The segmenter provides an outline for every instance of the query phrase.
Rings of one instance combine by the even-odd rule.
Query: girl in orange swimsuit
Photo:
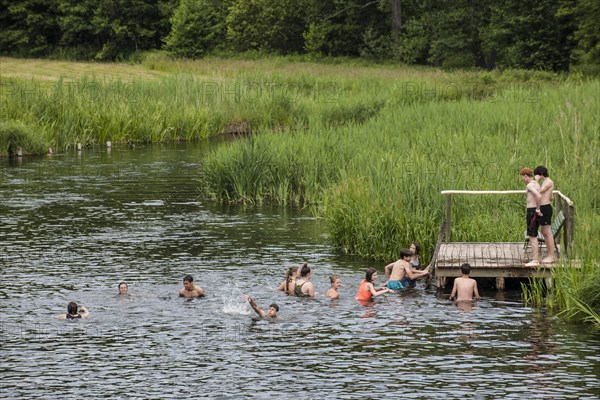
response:
[[[378,296],[389,292],[389,289],[385,288],[374,288],[373,282],[377,280],[377,274],[376,270],[371,268],[366,271],[365,279],[361,281],[356,298],[360,301],[367,301],[371,300],[373,296]]]

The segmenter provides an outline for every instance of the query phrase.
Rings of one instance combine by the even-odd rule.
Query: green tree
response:
[[[67,48],[77,55],[83,58],[92,58],[103,47],[102,39],[98,34],[91,22],[94,16],[96,6],[97,2],[93,0],[61,0],[59,3],[60,15],[57,19],[62,33],[60,43],[61,47]]]
[[[596,0],[578,0],[577,5],[574,7],[578,23],[575,34],[575,39],[577,43],[577,53],[582,63],[600,65],[600,2]]]
[[[0,52],[5,53],[10,53],[28,56],[42,56],[50,54],[59,42],[60,36],[57,19],[58,11],[56,0],[23,0],[16,2],[8,0],[0,0],[0,20],[2,24],[2,37],[0,41]]]
[[[570,20],[559,17],[559,2],[552,0],[533,0],[526,2],[518,0],[499,0],[492,4],[490,22],[486,31],[484,40],[486,48],[497,54],[497,65],[501,67],[552,70],[564,70],[569,68],[571,50],[568,39],[570,27]]]
[[[91,23],[93,30],[102,46],[96,55],[96,59],[109,60],[120,59],[135,51],[160,48],[164,37],[168,34],[170,28],[169,19],[175,8],[174,0],[105,0],[97,3]]]
[[[282,0],[278,1],[266,0],[236,0],[229,9],[229,13],[226,19],[227,29],[227,39],[229,47],[237,51],[258,50],[277,51],[285,54],[299,52],[303,49],[303,33],[306,28],[306,8],[303,0]]]
[[[387,0],[332,0],[323,2],[318,0],[305,0],[307,4],[307,15],[309,22],[304,35],[306,51],[320,54],[338,56],[357,56],[361,55],[371,58],[381,58],[389,55],[389,43],[391,36],[391,6]]]
[[[166,49],[179,56],[186,57],[199,57],[223,44],[226,37],[226,25],[225,20],[227,16],[229,1],[217,0],[181,0],[171,19],[172,28],[170,33],[165,40]]]

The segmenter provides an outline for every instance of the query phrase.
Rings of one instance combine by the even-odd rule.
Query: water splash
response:
[[[229,282],[227,282],[224,288],[224,294],[222,295],[223,303],[223,307],[222,311],[227,314],[236,315],[250,315],[251,313],[250,307],[247,301],[243,298],[243,293],[240,288],[236,284],[232,284]]]

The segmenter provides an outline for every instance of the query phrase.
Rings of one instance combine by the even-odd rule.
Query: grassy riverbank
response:
[[[600,225],[600,120],[596,109],[600,99],[600,81],[525,71],[448,73],[433,69],[386,66],[351,66],[295,62],[277,58],[262,60],[147,61],[140,65],[67,63],[61,66],[1,58],[0,151],[6,155],[18,147],[32,153],[45,152],[48,146],[66,150],[78,143],[95,146],[109,140],[116,143],[192,140],[223,134],[251,136],[219,147],[204,160],[202,192],[222,201],[292,203],[311,206],[317,215],[327,219],[332,245],[344,252],[387,261],[397,258],[399,248],[420,240],[428,261],[443,218],[444,203],[439,191],[446,189],[496,190],[524,188],[517,175],[521,166],[547,165],[558,189],[574,200],[576,211],[574,254],[585,266],[575,280],[556,278],[554,292],[564,294],[562,303],[543,303],[565,311],[576,299],[589,307],[598,307],[594,299],[600,296],[597,284]],[[483,241],[521,241],[523,229],[523,197],[456,197],[453,201],[452,240]]]
[[[201,139],[220,134],[243,134],[266,131],[304,131],[310,126],[330,129],[362,123],[378,115],[383,108],[469,99],[489,98],[499,91],[510,91],[528,97],[527,89],[535,90],[539,82],[559,80],[553,74],[515,71],[503,74],[464,72],[449,74],[436,69],[383,66],[350,66],[288,61],[284,58],[253,60],[239,60],[209,59],[201,61],[170,61],[159,57],[146,59],[142,64],[108,64],[0,58],[0,109],[3,119],[0,129],[0,155],[5,155],[21,146],[25,153],[41,153],[51,146],[59,151],[71,148],[79,143],[85,146],[99,145],[109,140],[115,143],[160,142]]]

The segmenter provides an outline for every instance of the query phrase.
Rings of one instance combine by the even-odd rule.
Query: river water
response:
[[[327,244],[326,227],[308,211],[290,208],[222,206],[198,197],[198,177],[205,151],[216,144],[196,144],[105,149],[12,161],[0,159],[0,293],[1,397],[81,399],[102,398],[324,398],[459,398],[600,399],[600,334],[589,326],[567,324],[546,313],[523,307],[518,290],[500,293],[482,288],[483,299],[471,307],[458,308],[448,300],[448,293],[418,287],[399,294],[382,296],[366,306],[353,299],[365,269],[374,265],[382,275],[383,265],[337,255]],[[317,297],[314,301],[290,297],[275,290],[289,265],[311,264]],[[263,308],[276,301],[281,309],[277,321],[256,320],[241,294],[250,293]],[[72,322],[55,319],[53,314],[64,313],[69,300],[90,307],[90,319]],[[209,294],[204,299],[186,300],[176,295],[187,273]],[[342,276],[341,300],[331,302],[324,297],[331,272]],[[118,282],[128,281],[130,295],[117,297]]]

